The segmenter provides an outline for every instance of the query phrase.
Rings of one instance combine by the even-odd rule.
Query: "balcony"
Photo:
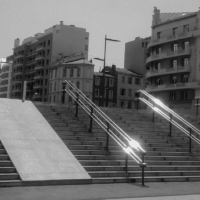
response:
[[[156,76],[160,76],[165,75],[178,73],[185,72],[190,72],[190,66],[179,66],[175,68],[168,68],[151,71],[148,71],[146,74],[146,78],[148,78]]]
[[[32,69],[33,70],[27,70],[26,69],[25,74],[31,74],[36,72]]]
[[[23,63],[19,62],[21,63],[15,63],[14,65],[15,69],[16,67],[20,67],[23,66]]]
[[[39,74],[35,74],[34,79],[34,80],[38,79],[42,79],[43,77],[43,75]]]
[[[24,74],[23,73],[23,71],[19,70],[21,71],[15,71],[13,74],[13,76],[20,75]]]
[[[34,68],[34,70],[37,70],[44,69],[44,66],[40,65],[36,65]]]
[[[37,46],[35,51],[37,52],[45,49],[45,47],[41,45],[40,45],[38,46]]]
[[[35,59],[35,61],[41,60],[45,58],[44,57],[43,55],[37,55]]]
[[[148,49],[154,46],[159,45],[170,42],[173,42],[177,40],[189,38],[193,37],[193,32],[191,31],[192,32],[188,32],[175,35],[162,38],[151,41],[153,42],[148,43],[147,48]]]
[[[37,84],[33,86],[33,89],[39,89],[44,87],[40,84]]]
[[[145,88],[147,89],[144,89],[148,92],[153,92],[166,91],[185,89],[189,89],[200,88],[200,81],[198,82],[191,82],[183,83],[169,84],[171,83],[155,86],[149,86]]]
[[[21,88],[14,88],[16,89],[12,89],[12,93],[16,93],[21,92]]]
[[[37,54],[36,52],[34,52],[27,54],[26,57],[31,57]]]
[[[36,81],[32,78],[25,80],[29,83],[35,82]]]
[[[17,80],[13,80],[13,84],[15,84],[22,83],[22,79],[15,79]]]
[[[153,61],[155,61],[165,59],[173,58],[181,56],[189,56],[191,54],[191,50],[189,48],[187,49],[183,49],[176,51],[171,51],[158,54],[153,55],[147,58],[146,63],[147,64]]]
[[[24,54],[19,54],[15,56],[15,59],[23,58],[24,56]]]
[[[26,62],[26,66],[31,65],[36,63],[36,61],[34,60],[30,61],[28,61]]]

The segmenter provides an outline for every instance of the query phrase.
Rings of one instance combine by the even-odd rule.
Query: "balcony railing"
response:
[[[27,61],[26,64],[27,65],[35,64],[37,62],[34,60],[30,60],[32,61]]]
[[[43,55],[39,55],[35,57],[35,61],[37,61],[45,58],[44,57]]]
[[[15,59],[16,59],[24,57],[24,54],[17,54],[19,55],[15,55]]]
[[[39,74],[37,74],[34,76],[34,80],[37,79],[43,78],[43,75]]]
[[[189,55],[191,54],[191,50],[188,48],[186,49],[181,49],[177,51],[171,51],[165,52],[158,54],[153,55],[147,58],[146,63],[147,65],[150,62],[158,60],[171,58],[181,56]]]
[[[34,67],[34,71],[35,70],[43,69],[45,67],[42,65],[37,65]]]
[[[44,49],[44,46],[41,45],[36,47],[36,51],[39,51]]]
[[[42,84],[37,84],[33,86],[33,90],[34,89],[42,88],[43,87]]]
[[[20,70],[21,71],[16,71],[12,74],[15,75],[13,76],[20,75],[24,72]]]
[[[157,76],[171,74],[183,72],[190,72],[190,66],[179,66],[175,68],[174,67],[172,68],[158,69],[160,70],[147,71],[146,75],[146,79],[147,78],[154,76]]]
[[[21,62],[19,63],[15,63],[14,66],[15,67],[23,66],[23,63]]]

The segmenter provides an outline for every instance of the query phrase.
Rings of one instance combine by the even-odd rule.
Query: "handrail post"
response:
[[[89,132],[92,133],[92,128],[93,120],[92,115],[93,117],[93,107],[91,106],[90,119],[90,125]]]
[[[109,134],[108,134],[110,126],[108,122],[107,123],[107,133],[106,146],[106,151],[110,150],[109,149]]]
[[[152,121],[153,123],[155,120],[155,113],[153,108],[153,112]],[[155,105],[154,102],[152,103],[154,108]]]
[[[172,122],[171,124],[172,119],[172,115],[173,114],[169,113],[170,118],[169,125],[170,126],[169,129],[170,127],[169,133],[170,138],[172,135]]]
[[[189,136],[190,134],[189,141],[189,151],[191,154],[192,150],[192,138],[191,140],[192,131],[190,127],[189,130]]]
[[[78,117],[78,106],[79,96],[77,92],[76,95],[76,112],[75,116]]]
[[[65,101],[65,96],[66,90],[65,92],[66,86],[66,82],[64,80],[62,83],[62,102],[64,105]]]
[[[142,169],[142,186],[146,186],[144,184],[144,169],[146,165],[144,162],[144,158],[145,154],[146,153],[142,152],[142,164],[141,162],[140,166]]]
[[[125,172],[128,172],[128,154],[126,152],[125,163]]]
[[[140,91],[138,90],[135,91],[136,103],[136,109],[139,110],[139,103]]]

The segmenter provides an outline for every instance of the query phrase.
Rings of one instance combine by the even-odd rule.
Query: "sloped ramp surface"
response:
[[[33,104],[29,101],[23,102],[19,100],[5,99],[0,99],[0,140],[5,148],[9,156],[17,170],[23,182],[30,182],[44,181],[67,180],[90,180],[91,178],[62,141]]]

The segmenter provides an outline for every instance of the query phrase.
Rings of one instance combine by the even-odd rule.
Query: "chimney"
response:
[[[157,7],[154,7],[154,13],[153,15],[152,26],[158,25],[156,24],[160,23],[161,19],[160,18],[160,10],[157,9]]]
[[[113,64],[112,67],[113,70],[116,71],[116,65]]]
[[[19,45],[20,47],[20,39],[18,38],[14,40],[14,48],[18,47]]]
[[[60,21],[60,25],[64,25],[63,21]]]

